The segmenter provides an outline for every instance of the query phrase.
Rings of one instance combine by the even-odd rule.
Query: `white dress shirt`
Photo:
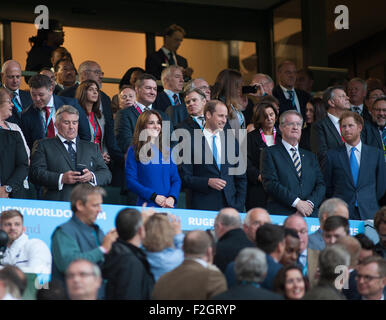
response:
[[[214,134],[206,129],[207,128],[204,128],[203,133],[210,148],[210,150],[213,154],[213,136]],[[223,163],[221,161],[221,144],[220,131],[217,131],[216,135],[215,133],[216,138],[215,141],[217,149],[218,154],[217,155],[217,160],[219,163]],[[207,159],[205,159],[205,162],[207,162]]]
[[[54,124],[55,123],[55,116],[56,110],[54,104],[54,100],[53,95],[52,95],[50,100],[47,105],[49,108],[50,113],[52,113],[52,115],[50,121],[51,122]],[[44,108],[40,110],[40,113],[43,125],[43,128],[47,129],[48,129],[48,127],[49,123],[46,123],[46,113],[45,108]],[[56,126],[54,125],[55,135],[58,133]],[[46,127],[47,125],[47,128]]]
[[[142,104],[137,101],[136,100],[136,105],[140,108],[143,113],[147,107],[149,109],[151,110],[152,108],[152,104],[151,104],[148,106],[146,106]]]
[[[329,113],[327,113],[327,115],[332,122],[339,134],[340,136],[341,134],[339,122],[339,118],[338,118],[335,116]]]
[[[346,148],[348,157],[350,160],[351,153],[351,149],[354,147],[357,149],[354,152],[354,154],[357,160],[358,166],[359,167],[360,167],[361,151],[362,145],[361,141],[355,146],[352,146],[347,143],[345,143]]]

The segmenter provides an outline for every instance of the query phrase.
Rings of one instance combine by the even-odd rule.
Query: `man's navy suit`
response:
[[[119,161],[123,161],[123,156],[118,147],[117,142],[114,135],[114,122],[112,113],[111,108],[111,100],[108,95],[107,95],[102,91],[100,91],[100,94],[102,106],[102,112],[105,119],[105,130],[104,136],[105,142],[109,155],[115,160]],[[77,89],[79,85],[77,82],[74,86],[65,89],[59,93],[59,96],[64,97],[69,97],[74,98]]]
[[[297,110],[296,106],[294,107],[293,108],[291,100],[287,99],[282,89],[279,85],[276,85],[272,91],[272,95],[276,97],[279,101],[279,113],[280,115],[286,111],[291,110]],[[311,96],[305,91],[298,89],[294,89],[299,102],[300,108],[301,113],[304,120],[306,117],[306,105],[309,100],[310,100]]]
[[[362,143],[362,147],[357,186],[354,185],[349,158],[345,145],[327,152],[327,157],[326,166],[323,172],[325,178],[327,190],[326,194],[327,198],[336,197],[343,199],[348,204],[349,208],[350,219],[359,219],[364,220],[369,219],[373,219],[376,212],[379,208],[378,201],[384,194],[386,189],[386,176],[384,156],[382,151],[373,147],[366,145]],[[355,213],[355,204],[356,200],[358,205],[358,209],[360,217],[357,217]]]
[[[19,99],[20,97],[22,111],[20,113],[14,105],[12,109],[12,114],[6,121],[17,124],[20,128],[21,126],[21,115],[23,110],[24,110],[30,105],[33,103],[31,96],[29,91],[19,90]]]
[[[44,126],[43,125],[40,110],[32,104],[28,108],[23,111],[21,121],[21,128],[27,143],[30,149],[32,149],[34,142],[41,139],[45,138]],[[90,141],[91,139],[91,135],[89,127],[89,123],[85,112],[82,108],[78,103],[76,99],[61,97],[53,95],[55,111],[64,105],[70,105],[74,107],[78,110],[79,114],[79,121],[78,132],[79,138],[83,140]]]
[[[289,215],[297,211],[292,205],[296,198],[300,198],[300,200],[310,200],[314,205],[312,216],[317,216],[318,208],[324,198],[326,189],[322,173],[315,155],[312,152],[299,148],[299,152],[301,160],[301,178],[298,176],[292,159],[282,143],[279,143],[275,145],[262,150],[261,171],[263,186],[268,196],[267,205],[267,209],[270,214]]]
[[[343,141],[341,135],[337,130],[333,123],[327,115],[325,118],[318,121],[311,125],[311,138],[310,136],[311,143],[311,151],[317,154],[318,160],[322,170],[324,168],[326,160],[326,154],[328,150],[336,148],[343,145]],[[362,141],[366,141],[366,137],[365,130],[362,130],[361,137]]]
[[[218,168],[205,137],[201,131],[196,131],[198,138],[198,145],[202,149],[199,151],[194,148],[195,143],[193,139],[191,140],[190,157],[190,163],[183,163],[180,167],[180,173],[184,188],[190,189],[192,197],[191,202],[192,209],[211,210],[218,211],[225,207],[232,207],[241,212],[244,211],[246,193],[247,181],[245,172],[239,175],[230,175],[228,171],[232,168],[238,167],[241,163],[231,164],[227,155],[228,151],[226,130],[223,130],[225,139],[221,143],[223,157],[222,157],[220,170]],[[223,190],[219,191],[212,188],[208,185],[209,178],[219,178],[226,181],[226,185]],[[237,140],[233,137],[235,145],[236,157],[239,157],[239,148]],[[201,152],[201,157],[197,157],[198,151]],[[211,161],[212,163],[205,164],[205,158],[207,162]],[[243,161],[241,156],[238,161]]]
[[[366,132],[366,144],[374,147],[379,149],[383,151],[383,145],[380,132],[376,123],[375,124],[372,120],[370,121],[365,121],[365,125],[364,128]]]
[[[162,70],[166,67],[161,65],[163,64],[168,64],[168,58],[164,53],[162,49],[159,49],[159,50],[146,57],[146,72],[154,76],[160,81]],[[186,59],[183,57],[175,53],[175,54],[177,61],[178,66],[180,66],[184,68],[188,68],[188,63]]]

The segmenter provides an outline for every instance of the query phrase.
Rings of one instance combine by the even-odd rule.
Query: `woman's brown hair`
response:
[[[149,251],[154,252],[158,252],[163,250],[167,248],[173,247],[174,241],[173,241],[175,233],[171,223],[170,222],[168,216],[161,214],[155,213],[146,221],[145,226],[145,233],[146,235],[143,241],[143,246]]]
[[[256,130],[260,129],[261,128],[264,121],[265,117],[264,111],[269,108],[270,108],[274,111],[275,115],[275,122],[277,121],[278,117],[278,113],[276,109],[273,105],[272,103],[264,102],[257,105],[255,110],[253,114],[252,122]]]
[[[99,86],[97,82],[93,80],[89,79],[91,80],[86,80],[80,83],[76,91],[75,97],[79,102],[81,106],[85,111],[87,115],[89,114],[86,107],[87,95],[87,90],[94,84],[96,85],[98,92],[98,97],[97,102],[93,103],[92,110],[99,120],[102,116],[100,109],[100,96],[101,94]]]

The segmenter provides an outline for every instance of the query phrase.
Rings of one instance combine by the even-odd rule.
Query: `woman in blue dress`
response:
[[[137,205],[141,205],[146,202],[148,206],[168,208],[174,208],[177,202],[181,186],[181,180],[179,176],[177,166],[169,149],[162,140],[162,119],[160,114],[154,110],[146,110],[138,118],[133,136],[132,146],[128,150],[125,165],[125,171],[127,188],[138,196]]]

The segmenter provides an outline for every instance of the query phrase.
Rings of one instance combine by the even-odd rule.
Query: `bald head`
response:
[[[286,219],[284,223],[284,227],[287,228],[295,229],[297,232],[299,236],[300,240],[300,249],[302,253],[307,247],[308,245],[308,227],[306,222],[304,218],[299,214],[293,214]]]
[[[204,231],[200,230],[194,230],[187,233],[184,239],[183,249],[185,257],[194,258],[201,258],[206,257],[209,253],[211,256],[212,248],[212,241],[208,234]]]
[[[248,238],[251,242],[255,243],[256,233],[259,227],[260,227],[266,223],[272,223],[271,219],[268,212],[265,209],[261,208],[253,208],[248,211],[243,224],[243,228]]]
[[[2,66],[1,72],[2,82],[4,86],[10,90],[14,91],[20,88],[21,78],[21,67],[19,63],[15,60],[7,60]]]
[[[88,61],[85,61],[80,64],[78,70],[80,83],[86,80],[93,80],[97,82],[100,89],[102,86],[102,80],[104,75],[99,64],[97,62],[90,60],[86,60]]]
[[[214,226],[217,239],[219,239],[227,232],[234,229],[241,228],[241,218],[239,212],[233,208],[225,208],[221,210],[220,210],[215,220],[215,224]]]

